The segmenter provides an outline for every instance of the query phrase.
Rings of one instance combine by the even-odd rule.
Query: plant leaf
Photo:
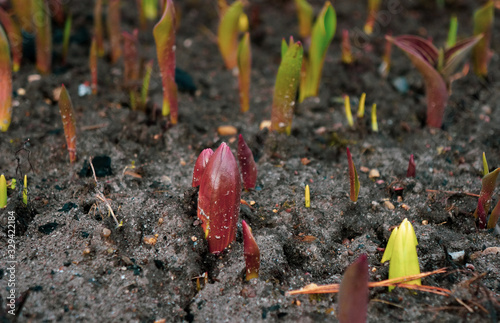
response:
[[[362,323],[366,322],[367,310],[369,297],[368,280],[369,282],[367,254],[362,254],[356,261],[347,268],[344,274],[340,285],[338,305],[338,318],[341,323]]]
[[[271,121],[271,129],[274,131],[285,132],[289,135],[291,132],[291,128],[293,116],[293,108],[295,104],[297,89],[300,79],[300,74],[302,63],[303,51],[302,44],[299,42],[293,43],[293,39],[291,37],[289,47],[280,64],[278,71],[274,90]]]
[[[7,204],[7,187],[6,180],[3,174],[1,175],[0,176],[0,208],[4,208]]]
[[[416,166],[414,160],[414,156],[412,153],[409,160],[409,162],[406,176],[407,178],[411,177],[415,178],[416,174]]]
[[[459,64],[464,60],[466,56],[479,41],[483,38],[483,33],[475,36],[462,40],[456,43],[453,47],[449,48],[444,51],[444,64],[443,68],[440,72],[443,76],[447,83],[450,77],[456,70]]]
[[[225,10],[219,24],[218,33],[218,45],[227,69],[232,69],[237,66],[238,33],[239,31],[239,20],[240,16],[243,12],[243,5],[241,1],[237,0]]]
[[[392,37],[387,35],[386,39],[394,44],[404,51],[409,56],[413,63],[413,56],[425,62],[435,69],[438,63],[439,57],[439,52],[437,48],[429,41],[420,37],[411,35],[404,35],[396,37]],[[419,70],[421,69],[414,63]]]
[[[63,84],[61,88],[61,91],[59,99],[59,105],[60,113],[62,118],[63,126],[67,144],[67,148],[69,155],[71,164],[76,161],[76,123],[75,123],[73,106],[68,92]]]
[[[474,47],[472,53],[473,69],[476,74],[480,76],[487,76],[488,72],[488,64],[491,57],[490,45],[492,34],[492,28],[494,21],[494,2],[490,0],[482,7],[475,11],[474,16],[474,35],[484,34],[484,36]]]
[[[240,133],[238,140],[238,159],[241,170],[241,176],[242,174],[244,188],[248,190],[248,189],[255,188],[256,184],[257,176],[257,169],[255,161],[252,152],[246,143],[244,139]]]
[[[106,20],[109,40],[111,49],[110,54],[111,62],[112,64],[116,63],[121,56],[121,37],[120,22],[121,18],[120,11],[120,0],[109,0],[107,11],[107,18]]]
[[[494,190],[496,186],[496,181],[500,172],[500,168],[498,168],[493,171],[489,173],[482,178],[482,186],[479,198],[485,211],[485,214],[488,214],[490,207],[492,195]],[[476,208],[474,215],[476,219],[478,216],[478,208]]]
[[[247,112],[249,109],[249,97],[250,93],[251,71],[251,59],[252,61],[250,42],[250,36],[248,32],[246,32],[240,42],[238,48],[238,53],[237,57],[239,74],[238,72],[239,88],[240,104],[242,112]]]
[[[12,66],[8,40],[6,35],[2,27],[0,25],[0,131],[5,132],[9,127],[11,121],[12,113],[12,107],[11,103],[12,99]]]
[[[212,156],[207,164],[200,183],[198,203],[198,217],[202,222],[202,227],[208,242],[209,252],[216,254],[221,253],[235,238],[236,227],[239,215],[241,187],[239,170],[234,157],[229,147],[223,142]]]
[[[5,29],[10,45],[12,54],[13,70],[15,73],[19,70],[22,57],[23,41],[21,31],[18,25],[4,9],[0,8],[0,23]]]
[[[299,34],[302,39],[308,38],[311,34],[312,25],[313,17],[313,10],[311,5],[305,0],[295,0],[295,4],[297,8],[297,12],[299,24]]]
[[[477,212],[477,213],[479,220],[479,228],[481,229],[485,229],[486,225],[486,219],[487,215],[482,203],[481,199],[478,199]]]
[[[499,200],[496,205],[492,212],[491,212],[490,216],[488,220],[487,229],[491,229],[495,227],[497,222],[500,217],[500,200]]]
[[[38,71],[42,74],[47,74],[51,72],[52,56],[52,36],[50,16],[50,12],[47,3],[43,0],[34,0],[32,6],[34,22],[36,29],[36,35],[35,39],[36,43],[36,64]]]
[[[260,264],[260,251],[251,230],[250,226],[242,219],[242,225],[244,248],[244,255],[246,267],[246,280],[248,281],[254,278],[258,278],[259,274]]]
[[[213,154],[213,150],[209,148],[203,150],[197,158],[193,172],[192,187],[196,187],[200,185],[200,182],[209,160]]]
[[[358,175],[356,169],[352,160],[352,157],[349,148],[346,148],[347,150],[348,166],[349,170],[350,188],[350,199],[354,202],[356,202],[358,198],[360,187],[360,185]]]

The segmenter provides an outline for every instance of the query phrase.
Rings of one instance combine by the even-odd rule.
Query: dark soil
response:
[[[425,278],[423,283],[453,290],[451,297],[382,288],[371,289],[368,316],[372,322],[496,322],[500,314],[500,258],[494,254],[475,256],[487,247],[500,247],[499,230],[479,230],[472,215],[478,198],[459,192],[480,193],[483,150],[492,170],[500,166],[500,42],[500,18],[495,21],[492,48],[494,52],[487,81],[470,74],[454,82],[442,129],[430,130],[425,125],[425,96],[422,78],[399,49],[393,47],[392,66],[387,80],[377,74],[385,42],[384,33],[416,34],[445,43],[450,14],[458,14],[459,38],[472,34],[472,12],[479,6],[472,0],[447,1],[444,11],[436,7],[436,1],[383,1],[383,14],[370,38],[361,32],[367,14],[365,1],[335,1],[338,20],[337,32],[326,57],[319,97],[311,98],[297,106],[291,137],[259,130],[259,122],[270,118],[273,87],[280,58],[280,39],[298,34],[295,9],[292,1],[252,1],[248,9],[252,38],[253,64],[250,112],[240,114],[236,77],[226,69],[209,31],[216,32],[218,19],[215,5],[201,0],[177,1],[182,16],[177,36],[177,66],[191,75],[198,90],[179,93],[179,125],[171,126],[159,116],[162,99],[159,70],[155,67],[147,112],[131,111],[127,92],[122,85],[123,63],[112,66],[106,58],[99,61],[99,95],[79,97],[78,85],[90,80],[88,59],[93,7],[86,1],[72,1],[68,7],[73,14],[74,25],[68,65],[60,66],[60,42],[55,41],[53,73],[30,83],[27,76],[37,73],[27,53],[20,72],[14,74],[14,90],[25,89],[27,94],[15,96],[12,127],[0,137],[0,172],[21,182],[23,174],[29,175],[28,208],[22,204],[20,191],[9,191],[9,203],[0,215],[0,259],[7,259],[7,211],[15,211],[17,217],[16,248],[16,295],[30,291],[17,321],[24,322],[152,322],[156,320],[197,322],[334,321],[337,295],[285,296],[285,292],[310,284],[339,283],[345,268],[362,253],[368,253],[371,281],[387,279],[388,265],[379,263],[392,228],[408,217],[417,233],[419,262],[422,272],[448,267],[451,273]],[[198,154],[205,148],[217,148],[223,140],[236,152],[236,137],[220,137],[216,128],[228,124],[235,126],[245,138],[256,159],[259,173],[256,190],[241,193],[246,202],[256,201],[252,208],[243,205],[239,216],[250,224],[261,252],[261,273],[258,280],[245,282],[241,225],[233,245],[222,256],[209,255],[196,214],[197,191],[191,188],[192,170]],[[57,103],[52,92],[63,83],[68,87],[76,111],[78,162],[70,165]],[[367,115],[353,130],[348,127],[339,98],[346,93],[356,100],[364,91],[367,95],[367,106],[377,102],[380,133],[371,132]],[[362,187],[357,204],[350,202],[346,146],[351,149]],[[109,156],[111,173],[98,178],[97,188],[85,164],[93,156]],[[351,67],[340,64],[340,31],[350,29],[356,61]],[[130,31],[138,24],[135,1],[122,1],[122,29]],[[141,55],[145,60],[156,57],[150,26],[140,34]],[[7,263],[0,260],[0,297],[7,298]],[[404,179],[410,154],[414,154],[418,172],[415,179]],[[96,198],[96,189],[104,194],[122,225],[118,228],[103,202]],[[391,84],[397,77],[405,77],[410,87],[404,95]],[[311,186],[311,208],[304,208],[304,185]],[[380,177],[371,179],[363,169],[378,169]],[[464,250],[464,257],[455,261],[447,254]],[[318,12],[323,1],[311,1]],[[158,234],[155,245],[144,243]],[[54,25],[54,37],[61,33],[61,27]],[[126,171],[137,173],[141,178],[130,176]],[[19,150],[29,138],[26,150]]]

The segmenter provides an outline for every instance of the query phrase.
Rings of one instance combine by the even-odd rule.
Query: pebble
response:
[[[28,76],[28,82],[30,83],[32,82],[41,80],[41,75],[37,74],[33,74]]]
[[[102,235],[104,238],[108,238],[111,234],[111,230],[107,229],[108,228],[104,228],[102,231]]]
[[[223,126],[219,126],[217,130],[218,134],[222,136],[232,136],[237,134],[237,130],[236,127],[229,125],[225,125]]]
[[[422,223],[422,225],[428,225],[428,220],[423,220]]]
[[[153,235],[155,236],[149,235],[144,237],[143,240],[145,244],[151,245],[155,245],[157,241],[158,235],[158,234]]]
[[[396,209],[395,208],[395,206],[389,201],[384,201],[384,205],[387,209],[392,210]]]
[[[271,120],[263,120],[260,124],[259,129],[262,130],[266,128],[270,129],[271,127]]]
[[[369,178],[376,178],[380,177],[380,174],[378,170],[376,169],[371,169],[369,173]]]

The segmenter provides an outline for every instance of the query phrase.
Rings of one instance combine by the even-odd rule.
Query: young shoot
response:
[[[377,108],[376,103],[373,103],[371,111],[371,127],[373,132],[378,132],[379,128],[378,130],[377,113]]]
[[[231,70],[237,66],[238,38],[240,17],[243,13],[243,1],[237,0],[222,13],[220,20],[217,37],[219,49],[225,62],[226,68]]]
[[[485,35],[474,47],[472,53],[473,69],[475,74],[482,77],[486,77],[488,73],[488,65],[491,58],[493,56],[490,48],[493,29],[494,21],[494,1],[491,0],[474,12],[474,35]]]
[[[2,27],[0,25],[0,131],[5,132],[7,131],[11,122],[12,114],[12,65],[10,53],[9,44],[7,37]]]
[[[69,155],[70,162],[73,163],[76,161],[77,154],[76,145],[76,124],[75,122],[73,106],[68,92],[63,84],[61,88],[61,91],[59,99],[59,106],[60,112],[62,119],[65,136],[66,138],[67,148]]]
[[[6,180],[4,174],[0,175],[0,209],[6,207],[7,203],[7,185]]]
[[[352,159],[352,156],[348,147],[346,149],[348,161],[349,174],[350,190],[350,197],[351,201],[356,202],[358,199],[359,192],[360,188],[360,184],[358,174]]]
[[[244,255],[246,267],[246,280],[248,281],[252,279],[258,278],[259,274],[260,264],[260,251],[253,235],[252,230],[246,221],[242,220],[243,235],[244,249]]]

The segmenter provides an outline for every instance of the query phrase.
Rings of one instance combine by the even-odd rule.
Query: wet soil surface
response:
[[[298,34],[295,9],[292,1],[254,1],[246,10],[250,17],[253,63],[250,112],[240,114],[236,76],[225,68],[214,39],[218,18],[215,6],[199,0],[177,1],[182,16],[177,36],[177,66],[191,76],[196,87],[179,93],[179,125],[172,126],[159,116],[162,98],[159,70],[155,65],[147,111],[132,111],[122,79],[123,63],[111,65],[107,58],[99,60],[99,95],[78,96],[78,85],[90,80],[87,59],[92,28],[92,6],[75,0],[69,7],[75,20],[68,64],[60,66],[60,42],[55,41],[53,73],[30,83],[27,76],[37,73],[27,54],[20,71],[14,75],[14,90],[25,89],[25,94],[15,96],[13,119],[9,132],[0,134],[0,171],[9,179],[28,175],[28,208],[23,204],[20,190],[9,191],[8,207],[0,212],[0,291],[4,305],[8,290],[7,237],[8,211],[16,213],[16,297],[29,290],[22,312],[16,316],[19,322],[152,322],[156,320],[197,322],[332,321],[336,318],[337,295],[285,296],[285,292],[311,284],[339,283],[345,268],[364,252],[368,255],[371,281],[387,279],[388,265],[379,263],[391,229],[406,218],[412,222],[419,240],[418,253],[422,272],[448,266],[449,274],[424,278],[423,283],[453,290],[451,297],[382,288],[371,289],[368,319],[374,322],[496,322],[499,316],[500,264],[498,254],[480,253],[490,247],[500,247],[499,230],[479,230],[472,214],[476,204],[481,185],[482,151],[486,152],[491,170],[500,166],[500,42],[500,18],[495,21],[489,78],[481,81],[472,73],[454,82],[442,129],[429,130],[425,125],[425,92],[422,78],[399,49],[393,48],[391,72],[385,80],[378,72],[387,32],[431,37],[438,45],[445,42],[450,15],[456,13],[459,21],[459,37],[470,35],[475,1],[448,1],[444,10],[436,8],[435,1],[383,1],[383,10],[372,37],[361,33],[367,12],[364,1],[335,3],[338,19],[337,33],[327,53],[319,96],[297,105],[290,137],[258,129],[262,120],[270,119],[273,86],[280,59],[280,39]],[[196,213],[197,190],[191,188],[193,165],[203,148],[215,148],[226,141],[236,154],[236,136],[219,136],[216,130],[220,125],[233,125],[244,136],[256,159],[259,172],[256,189],[242,193],[242,199],[255,202],[252,207],[242,205],[240,215],[252,228],[261,252],[261,277],[246,283],[240,223],[235,243],[220,257],[209,254]],[[76,111],[78,162],[70,165],[59,110],[53,92],[63,82],[69,90]],[[367,93],[367,107],[377,103],[380,132],[371,132],[368,115],[352,129],[347,125],[340,97],[344,94],[352,96],[354,108],[362,91]],[[346,151],[348,145],[359,173],[361,188],[357,203],[350,202]],[[349,67],[340,63],[340,34],[343,27],[351,30],[355,63]],[[122,1],[122,29],[130,31],[139,24],[134,1]],[[150,25],[140,32],[141,56],[144,60],[156,58]],[[88,170],[88,159],[101,156],[98,186]],[[405,178],[410,153],[415,155],[417,177]],[[104,202],[97,197],[101,192],[123,226],[117,227]],[[311,208],[304,208],[304,185],[311,187]],[[399,77],[408,83],[407,93],[401,93],[393,84]],[[454,259],[449,255],[462,250],[465,256]],[[323,3],[311,0],[317,13]],[[61,27],[54,25],[54,35],[61,34]],[[372,169],[378,170],[379,177],[369,176]],[[500,199],[496,190],[494,203]]]

